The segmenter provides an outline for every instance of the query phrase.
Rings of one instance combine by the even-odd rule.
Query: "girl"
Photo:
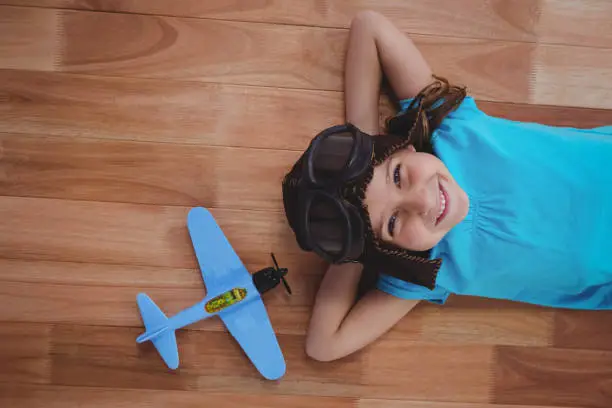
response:
[[[548,306],[581,309],[612,309],[612,173],[607,162],[612,160],[612,126],[586,130],[546,126],[494,118],[483,113],[465,90],[435,76],[413,43],[381,15],[369,11],[358,15],[351,26],[345,76],[346,117],[348,124],[329,128],[316,137],[282,182],[286,216],[302,248],[319,254],[331,263],[318,291],[305,347],[309,356],[323,362],[340,358],[362,348],[382,335],[422,300],[443,304],[450,293],[512,300]],[[388,134],[380,135],[378,121],[379,84],[384,73],[401,105],[401,112],[387,122]],[[379,276],[375,287],[354,302],[364,266],[375,270]]]

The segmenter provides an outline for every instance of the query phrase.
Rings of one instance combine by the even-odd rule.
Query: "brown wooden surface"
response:
[[[343,120],[342,70],[348,25],[355,12],[369,7],[384,13],[415,40],[437,72],[467,85],[485,113],[510,119],[585,128],[612,124],[612,3],[606,0],[370,0],[172,1],[0,0],[0,339],[0,407],[157,407],[178,406],[368,408],[606,408],[612,407],[612,312],[556,310],[500,300],[452,297],[444,307],[422,303],[378,342],[349,357],[332,363],[316,363],[304,354],[304,336],[317,287],[326,265],[314,256],[300,251],[283,216],[280,180],[316,131]],[[143,330],[134,297],[146,291],[170,315],[201,299],[206,293],[185,225],[188,209],[198,205],[209,207],[249,270],[269,266],[271,250],[290,271],[291,298],[279,289],[264,298],[287,361],[288,372],[280,382],[263,382],[219,320],[199,322],[177,333],[182,367],[174,373],[167,370],[150,344],[136,345],[135,338]]]
[[[1,0],[0,4],[71,9],[204,18],[210,19],[275,23],[325,27],[347,28],[354,13],[366,9],[374,9],[388,14],[400,28],[421,34],[436,34],[448,36],[507,40],[569,44],[602,47],[609,47],[612,42],[612,35],[609,31],[609,17],[612,12],[612,4],[606,0],[461,0],[447,1],[441,4],[439,0],[381,0],[374,2],[367,0],[338,0],[331,2],[320,2],[316,0],[279,0],[263,1],[241,0],[219,0],[212,2],[193,0],[149,0],[145,2],[134,0],[113,0],[99,1],[77,0]]]
[[[2,32],[5,37],[18,38],[3,45],[7,58],[1,67],[37,70],[50,70],[106,76],[153,78],[321,90],[342,90],[342,66],[347,33],[344,29],[163,16],[0,6],[3,20],[7,20]],[[559,45],[554,43],[460,37],[426,34],[412,34],[413,38],[437,74],[442,72],[452,80],[469,85],[472,94],[480,99],[602,108],[612,108],[612,88],[608,68],[612,63],[612,40],[603,47]],[[510,2],[499,2],[499,7],[507,7],[509,19],[520,18]],[[522,13],[529,15],[531,7],[524,1],[515,4]]]

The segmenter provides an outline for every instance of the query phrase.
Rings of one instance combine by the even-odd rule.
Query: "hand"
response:
[[[346,120],[369,134],[379,134],[379,100],[380,86],[383,73],[387,78],[396,97],[401,100],[414,97],[433,80],[432,70],[412,41],[395,27],[387,18],[375,12],[367,11],[357,14],[351,25],[348,48],[345,65],[345,98]]]

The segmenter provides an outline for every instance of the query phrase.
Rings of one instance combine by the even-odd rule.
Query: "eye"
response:
[[[394,169],[393,176],[393,182],[399,187],[401,187],[400,167],[400,164],[397,164]]]
[[[390,236],[393,236],[397,218],[397,214],[395,212],[390,218],[388,222],[388,232]]]

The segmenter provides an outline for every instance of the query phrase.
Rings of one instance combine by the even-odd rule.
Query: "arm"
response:
[[[432,71],[420,53],[411,41],[381,15],[371,12],[359,13],[352,23],[346,61],[345,78],[346,119],[368,133],[377,134],[379,130],[379,114],[378,110],[380,86],[383,72],[387,76],[395,94],[400,99],[412,97],[431,82]],[[386,332],[419,303],[418,301],[401,299],[375,289],[369,291],[355,304],[355,298],[362,272],[362,266],[358,264],[331,265],[321,284],[315,303],[306,342],[306,352],[312,358],[323,361],[338,359],[363,348]]]
[[[390,329],[403,317],[419,303],[419,301],[401,299],[375,289],[369,291],[355,304],[355,298],[362,271],[362,266],[358,264],[330,265],[322,281],[315,303],[306,341],[306,352],[311,358],[321,361],[329,361],[344,357],[364,347],[378,338]]]
[[[395,95],[400,100],[415,96],[432,81],[432,70],[412,41],[383,16],[375,12],[367,11],[357,15],[351,25],[345,68],[345,94],[346,120],[371,134],[379,134],[379,99],[380,85],[383,73],[387,77]]]

